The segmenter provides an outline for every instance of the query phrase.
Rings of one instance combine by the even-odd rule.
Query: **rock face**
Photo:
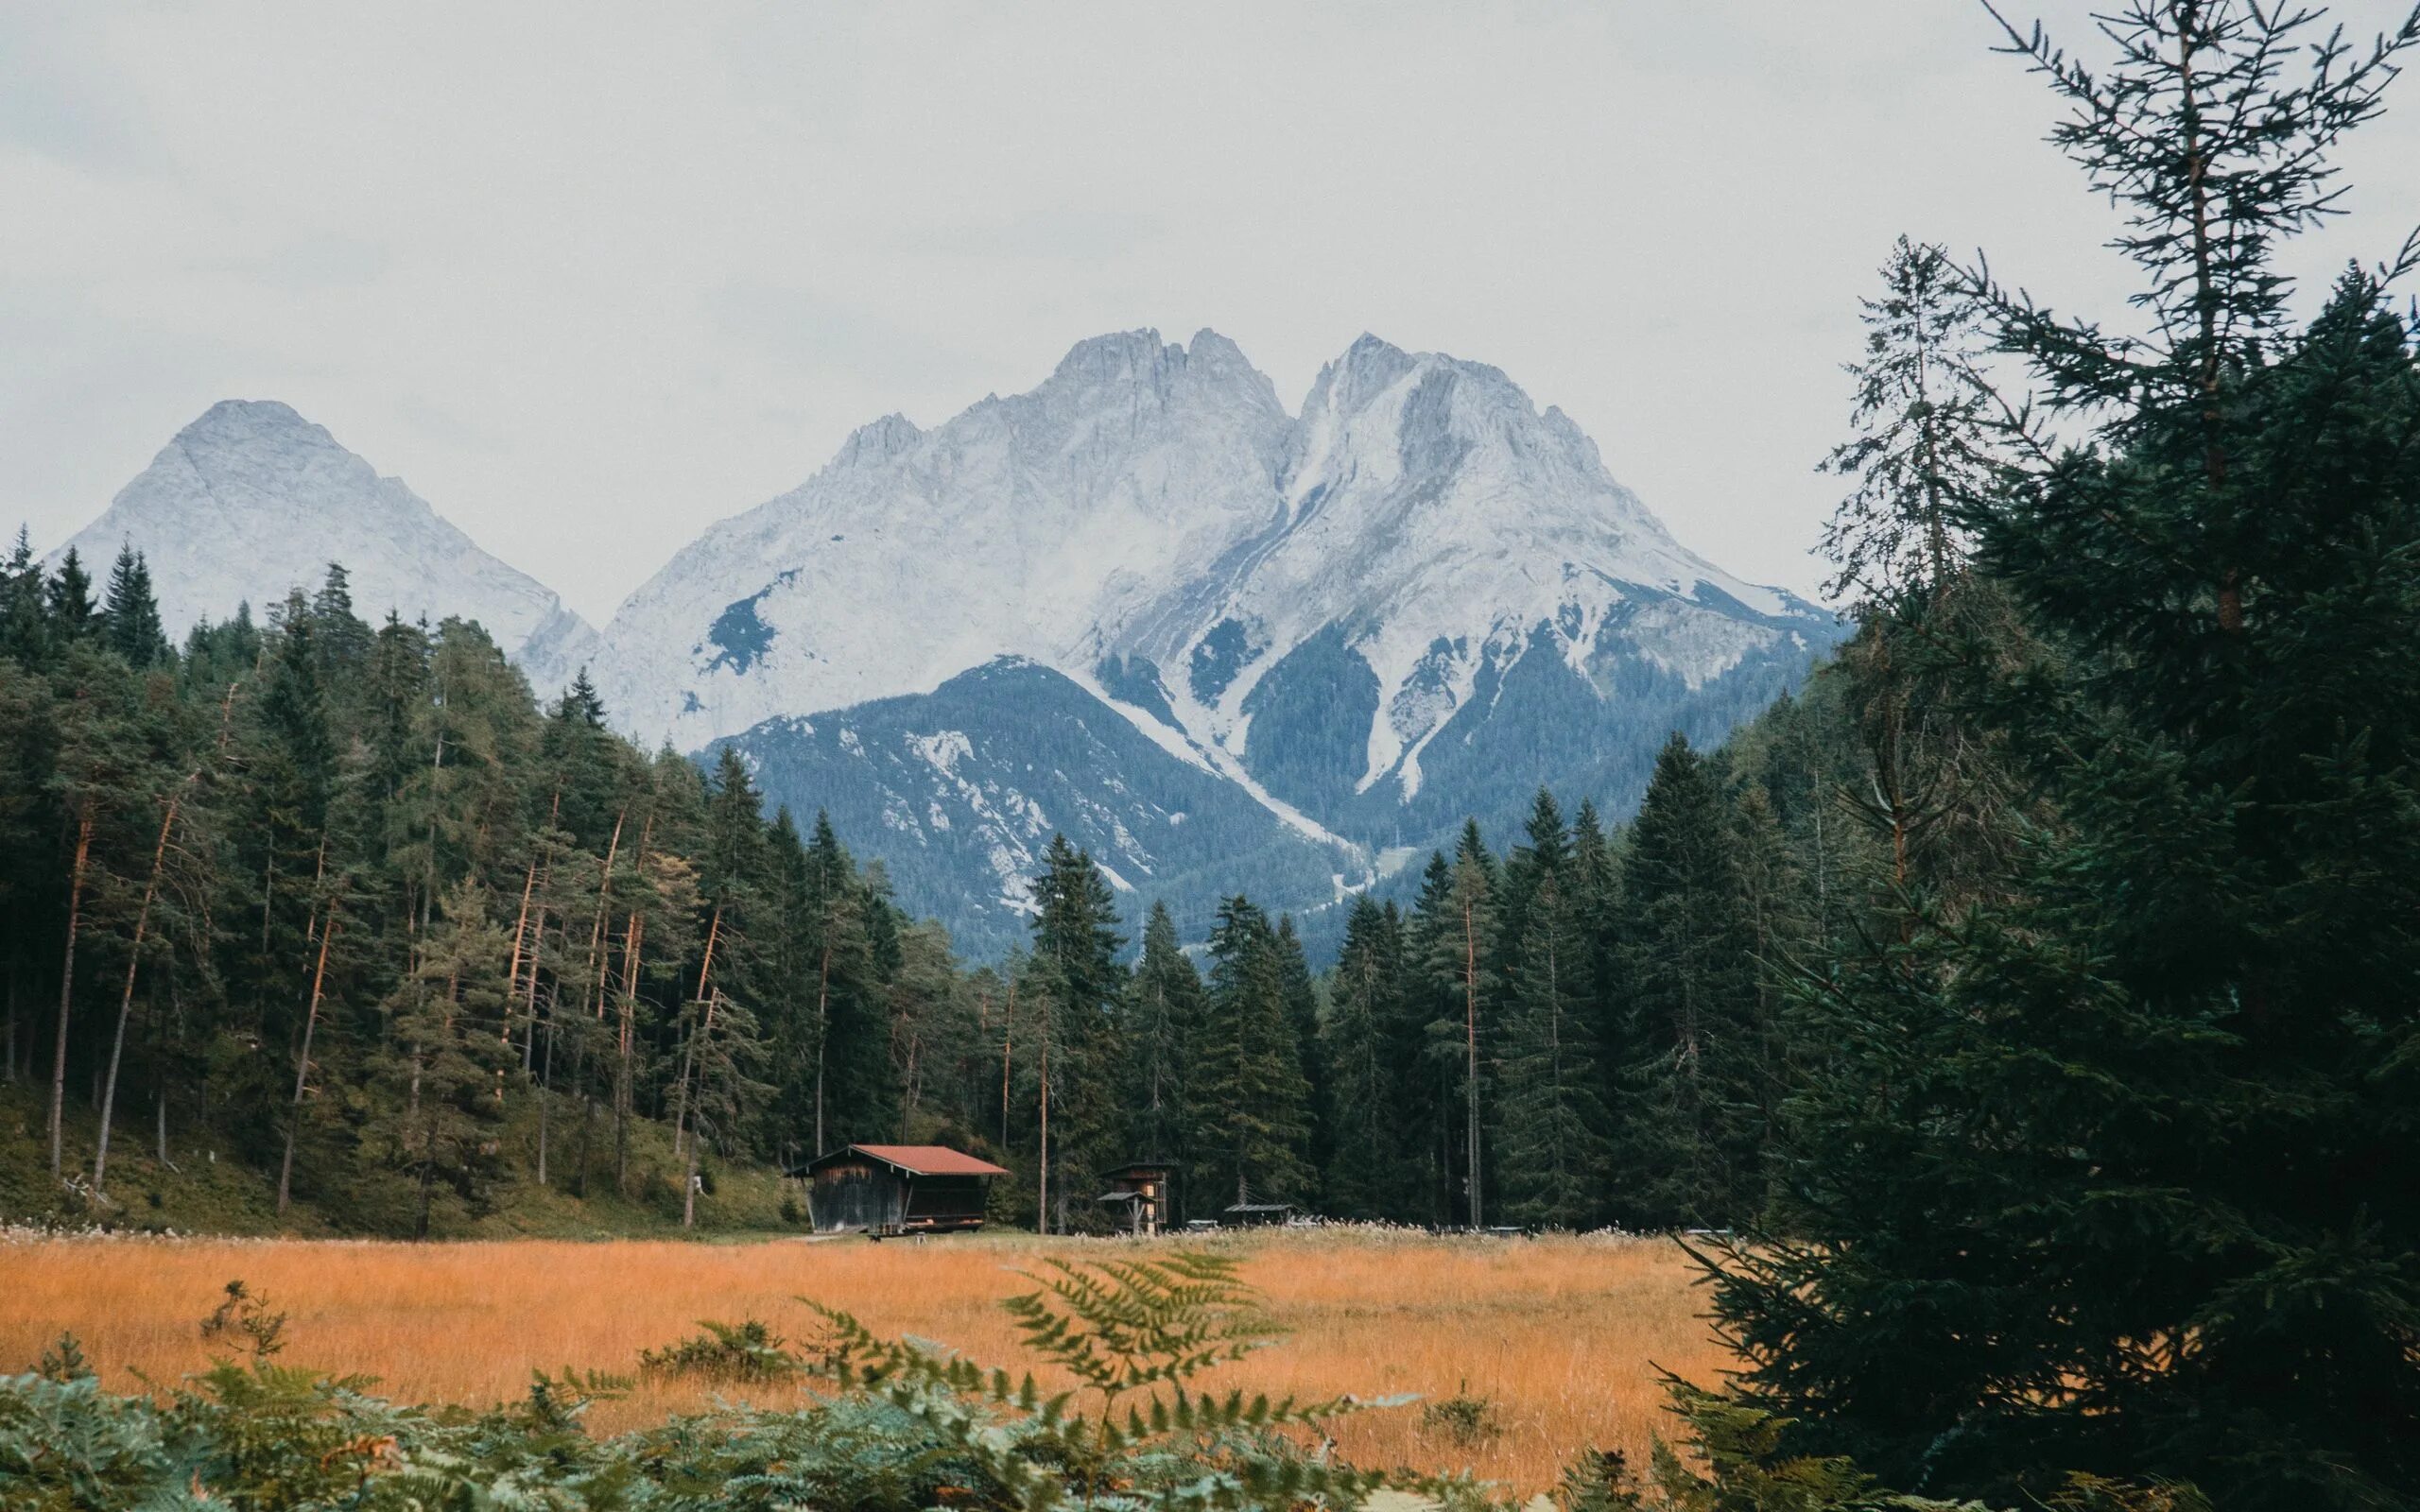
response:
[[[1359,850],[1278,814],[1179,743],[1154,738],[1073,679],[1032,662],[1005,658],[954,676],[931,693],[880,699],[827,713],[770,719],[731,739],[769,794],[826,811],[853,849],[882,861],[905,906],[947,919],[961,949],[994,958],[1025,938],[1030,880],[1053,833],[1062,833],[1094,855],[1126,912],[1138,919],[1153,900],[1167,902],[1187,939],[1205,936],[1219,899],[1242,886],[1306,908],[1332,902],[1367,874]]]
[[[1214,885],[1308,913],[1332,908],[1340,889],[1380,885],[1472,814],[1500,835],[1542,784],[1626,815],[1670,730],[1709,742],[1789,687],[1841,631],[1835,615],[1785,593],[1746,584],[1681,546],[1558,409],[1541,411],[1497,369],[1362,338],[1322,371],[1296,417],[1230,341],[1205,331],[1183,347],[1138,331],[1083,341],[1031,393],[983,402],[928,433],[895,416],[865,427],[806,485],[707,531],[626,604],[607,629],[598,679],[609,704],[636,733],[693,747],[735,738],[780,801],[872,816],[875,853],[923,858],[899,877],[903,902],[988,937],[1011,921],[995,860],[1017,846],[968,849],[942,792],[967,776],[1035,797],[1022,772],[1049,773],[1072,796],[1193,813],[1166,784],[1216,779],[1260,811],[1225,825],[1231,861]],[[1192,908],[1201,902],[1167,833],[1132,825],[1093,848],[1122,886]],[[916,756],[973,722],[990,730],[942,771]],[[1103,707],[1082,718],[1093,746],[1050,734],[1076,699]],[[1057,712],[1028,727],[1015,713],[1027,697]]]
[[[1205,334],[1187,352],[1145,331],[1080,343],[1039,387],[1022,396],[988,398],[929,434],[895,415],[860,428],[827,467],[797,490],[710,528],[630,598],[615,615],[597,677],[618,716],[649,738],[668,736],[685,749],[769,718],[930,689],[959,672],[1006,654],[1087,668],[1101,628],[1142,617],[1169,591],[1274,523],[1274,486],[1291,424],[1270,385],[1225,339]]]
[[[596,648],[596,633],[541,583],[485,552],[396,478],[379,476],[371,465],[284,403],[225,400],[181,431],[95,522],[70,541],[98,580],[124,543],[130,543],[151,561],[164,623],[174,636],[199,619],[225,620],[247,601],[260,614],[295,586],[317,588],[332,560],[345,565],[357,611],[374,623],[391,609],[406,619],[455,614],[476,620],[523,668],[543,696],[555,691]]]
[[[227,401],[187,426],[74,542],[99,575],[124,541],[147,552],[170,629],[314,586],[340,559],[362,614],[476,618],[547,696],[588,663],[615,721],[645,741],[738,747],[772,798],[805,815],[826,808],[853,844],[888,863],[905,906],[943,918],[973,949],[1001,950],[1022,934],[1022,881],[1055,830],[1088,847],[1136,915],[1161,898],[1195,934],[1233,891],[1302,914],[1314,944],[1354,890],[1400,886],[1468,815],[1502,838],[1542,784],[1626,816],[1669,730],[1712,742],[1791,684],[1842,631],[1835,615],[1787,593],[1744,583],[1689,551],[1605,467],[1591,440],[1494,368],[1362,337],[1323,369],[1296,415],[1231,341],[1206,330],[1181,347],[1144,330],[1081,341],[1030,393],[986,399],[929,432],[895,415],[865,426],[806,484],[705,531],[625,603],[601,639],[542,584],[488,555],[424,502],[283,404]]]

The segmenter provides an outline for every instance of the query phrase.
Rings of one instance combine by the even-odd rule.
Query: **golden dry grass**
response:
[[[110,1384],[131,1387],[133,1369],[163,1382],[208,1363],[197,1323],[235,1276],[290,1314],[288,1362],[372,1374],[399,1400],[484,1402],[520,1395],[533,1366],[631,1370],[639,1349],[694,1332],[696,1319],[760,1317],[793,1337],[812,1329],[801,1294],[856,1313],[876,1330],[944,1340],[985,1363],[1015,1364],[1014,1337],[996,1301],[1023,1284],[1011,1269],[1043,1253],[1103,1253],[1080,1243],[987,1236],[925,1243],[778,1242],[729,1246],[523,1241],[419,1246],[381,1243],[197,1241],[164,1243],[57,1242],[0,1246],[0,1369],[24,1368],[63,1328],[75,1331]],[[1650,1240],[1555,1239],[1507,1242],[1329,1230],[1233,1238],[1286,1341],[1232,1371],[1237,1382],[1274,1393],[1477,1395],[1495,1400],[1502,1431],[1472,1447],[1423,1424],[1419,1406],[1363,1414],[1340,1425],[1340,1449],[1362,1465],[1473,1471],[1530,1490],[1543,1488],[1577,1449],[1618,1446],[1638,1452],[1663,1425],[1656,1366],[1710,1382],[1725,1361],[1701,1319],[1687,1264],[1671,1244]],[[598,1431],[626,1429],[707,1401],[710,1389],[652,1382],[595,1414]],[[786,1389],[754,1394],[761,1403],[787,1400]]]

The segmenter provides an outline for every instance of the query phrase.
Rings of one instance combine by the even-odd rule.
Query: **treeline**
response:
[[[228,1157],[274,1175],[277,1211],[306,1198],[347,1227],[423,1234],[480,1215],[511,1182],[648,1197],[689,1217],[709,1160],[793,1162],[821,1142],[897,1136],[947,1079],[922,1047],[962,1001],[946,940],[890,904],[878,868],[857,866],[828,828],[767,817],[735,761],[710,775],[670,750],[646,754],[613,733],[584,678],[544,708],[476,624],[367,626],[353,610],[341,567],[268,614],[198,627],[175,648],[163,633],[143,558],[122,554],[98,595],[73,554],[45,575],[21,537],[0,582],[0,919],[5,919],[6,1074],[36,1089],[48,1172],[108,1217],[112,1160]],[[69,1113],[96,1130],[70,1160]]]
[[[415,1234],[458,1229],[526,1183],[694,1208],[717,1161],[791,1166],[847,1141],[941,1141],[1011,1163],[999,1215],[1063,1231],[1098,1227],[1104,1173],[1137,1158],[1175,1161],[1180,1211],[1207,1216],[1247,1197],[1341,1216],[1438,1225],[1725,1225],[1759,1206],[1762,1132],[1784,1085],[1774,964],[1820,930],[1800,878],[1846,871],[1847,839],[1826,839],[1820,784],[1746,772],[1673,741],[1628,835],[1611,835],[1584,800],[1571,823],[1543,792],[1521,842],[1496,854],[1471,826],[1453,855],[1434,855],[1411,907],[1356,901],[1337,969],[1317,980],[1291,920],[1233,897],[1206,941],[1184,942],[1160,908],[1134,937],[1090,857],[1055,841],[1031,886],[1031,945],[998,966],[966,968],[938,924],[908,919],[825,824],[764,812],[746,767],[726,748],[710,767],[618,738],[584,678],[544,708],[477,625],[365,624],[337,566],[315,593],[167,641],[141,556],[124,552],[98,592],[72,554],[45,574],[22,537],[6,569],[0,693],[6,711],[6,1074],[38,1092],[49,1174],[111,1213],[110,1159],[206,1147],[275,1175],[277,1201],[334,1204],[351,1226]],[[95,1130],[70,1160],[72,1114]]]

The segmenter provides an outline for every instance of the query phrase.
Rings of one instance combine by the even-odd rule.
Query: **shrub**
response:
[[[641,1372],[646,1375],[683,1377],[711,1381],[759,1383],[786,1379],[800,1373],[802,1363],[783,1348],[786,1341],[761,1321],[752,1318],[735,1325],[700,1319],[702,1332],[661,1349],[643,1350],[640,1357]]]

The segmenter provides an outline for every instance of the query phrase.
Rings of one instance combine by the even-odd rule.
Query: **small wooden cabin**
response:
[[[1154,1237],[1165,1229],[1168,1217],[1167,1202],[1171,1167],[1165,1163],[1135,1162],[1108,1173],[1109,1190],[1096,1198],[1131,1234]]]
[[[852,1144],[820,1157],[795,1172],[807,1181],[810,1225],[817,1233],[865,1232],[873,1237],[975,1230],[984,1223],[990,1179],[1011,1174],[1000,1166],[942,1146]]]

